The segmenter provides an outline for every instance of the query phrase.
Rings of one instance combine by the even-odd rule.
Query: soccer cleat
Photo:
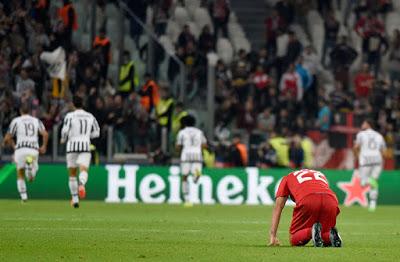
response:
[[[86,193],[85,186],[83,185],[79,185],[78,191],[79,197],[80,199],[84,199],[86,197]]]
[[[321,234],[322,228],[321,224],[318,222],[312,226],[312,240],[315,248],[316,247],[323,247],[323,242]]]
[[[202,174],[201,173],[199,170],[196,170],[194,176],[194,183],[197,183]]]
[[[193,207],[193,203],[187,201],[187,202],[184,203],[184,207]]]
[[[329,235],[331,243],[331,246],[334,247],[342,247],[342,240],[336,228],[334,226],[330,231],[330,235]]]
[[[72,207],[77,208],[79,208],[79,202],[75,202],[75,204],[72,199],[71,199],[70,203]]]

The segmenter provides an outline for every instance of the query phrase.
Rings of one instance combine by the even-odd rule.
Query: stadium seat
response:
[[[236,52],[237,52],[241,49],[244,49],[248,54],[251,50],[251,45],[249,41],[246,38],[242,37],[237,37],[232,39],[231,38],[235,51]]]
[[[223,60],[225,64],[229,64],[232,63],[233,59],[234,51],[232,45],[228,39],[226,38],[219,38],[217,42],[217,53],[219,57]]]
[[[178,6],[175,9],[173,17],[174,17],[174,19],[179,26],[182,27],[186,24],[188,24],[190,20],[189,15],[187,11],[184,7]]]
[[[113,20],[114,19],[109,19],[107,22],[106,29],[106,33],[107,35],[110,39],[112,43],[116,43],[119,39],[119,34],[118,25],[117,21]]]
[[[169,54],[173,54],[175,50],[174,46],[170,38],[166,35],[162,35],[159,39],[160,42],[165,49]]]
[[[175,21],[171,20],[169,20],[167,24],[167,26],[166,33],[172,41],[174,43],[176,42],[179,35],[181,31],[179,26]]]
[[[389,36],[391,36],[393,33],[394,29],[400,29],[400,14],[397,12],[391,12],[387,15],[385,23],[386,25],[386,31]]]
[[[193,22],[190,22],[188,23],[190,30],[195,37],[197,40],[201,32],[201,30],[197,25],[197,24]]]
[[[197,8],[194,15],[194,21],[198,26],[198,28],[202,28],[206,25],[209,25],[212,33],[213,31],[213,24],[211,18],[207,9],[203,8]]]
[[[113,17],[117,18],[120,14],[120,13],[117,7],[113,4],[107,4],[106,7],[106,13],[107,17]]]
[[[307,17],[308,31],[311,32],[311,37],[314,48],[315,47],[317,53],[321,58],[322,51],[324,32],[324,28],[323,21],[320,15],[317,11],[313,10],[307,14]]]
[[[236,38],[239,37],[245,38],[245,34],[242,27],[237,23],[229,23],[228,26],[228,35],[230,39]]]
[[[185,6],[189,14],[193,19],[194,16],[194,12],[195,14],[196,9],[200,7],[200,0],[186,0],[184,1],[185,5]]]

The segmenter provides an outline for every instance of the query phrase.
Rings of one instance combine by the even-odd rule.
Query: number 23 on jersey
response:
[[[318,180],[328,184],[328,182],[325,176],[320,172],[313,170],[303,169],[305,170],[300,170],[293,173],[293,174],[297,179],[300,185],[301,184],[307,181],[316,180]]]

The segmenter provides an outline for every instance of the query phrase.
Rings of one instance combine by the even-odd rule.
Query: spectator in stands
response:
[[[162,136],[162,129],[165,127],[167,132],[166,137],[167,141],[167,145],[169,145],[170,135],[171,130],[172,126],[172,120],[175,104],[175,102],[173,98],[170,93],[169,88],[168,86],[164,84],[160,89],[160,99],[156,107],[157,129],[157,138],[161,138]]]
[[[176,137],[177,134],[182,127],[181,121],[184,117],[188,115],[188,113],[184,108],[184,104],[181,102],[177,102],[174,108],[174,110],[172,118],[172,126],[173,136],[171,137]]]
[[[293,101],[299,101],[302,99],[303,93],[303,88],[302,81],[300,76],[295,70],[295,64],[291,63],[286,73],[282,76],[279,87],[281,94],[282,97],[287,97],[289,98]]]
[[[257,152],[258,157],[257,166],[261,168],[266,168],[275,167],[277,164],[277,156],[276,152],[271,146],[268,141],[267,141],[259,145]]]
[[[138,93],[141,97],[141,104],[148,113],[151,113],[158,103],[160,98],[159,97],[159,87],[156,82],[152,79],[150,74],[148,73],[147,72],[144,76],[145,83],[142,88]]]
[[[280,80],[282,75],[286,69],[287,63],[286,65],[286,61],[288,46],[289,38],[288,34],[284,31],[282,30],[278,30],[277,42],[277,46],[276,57],[274,63],[274,64],[276,71],[277,77],[277,81],[279,81]]]
[[[371,65],[374,73],[375,77],[377,77],[380,70],[381,61],[381,57],[385,55],[389,48],[389,45],[387,40],[385,36],[382,34],[376,29],[377,30],[372,30],[372,31],[366,41],[367,41],[367,45],[366,52],[367,60],[366,58],[367,63]]]
[[[321,61],[324,66],[328,65],[327,64],[326,61],[326,57],[333,48],[335,47],[339,30],[340,24],[336,18],[332,10],[325,17],[324,24],[325,31],[323,47]]]
[[[222,37],[228,38],[228,32],[227,25],[229,20],[230,12],[230,5],[228,0],[215,0],[211,2],[210,1],[209,10],[210,14],[212,18],[214,27],[214,38],[217,39],[220,29],[222,32]]]
[[[293,23],[295,16],[295,12],[293,4],[288,0],[281,0],[276,3],[274,8],[278,11],[279,16],[283,18],[285,29]]]
[[[277,158],[277,166],[282,167],[288,167],[289,165],[289,144],[287,140],[282,134],[277,132],[275,128],[270,134],[269,139],[269,143],[271,146],[273,150],[275,150]]]
[[[155,27],[155,33],[159,36],[164,35],[166,31],[167,24],[169,16],[169,11],[172,5],[172,0],[161,0],[157,1],[154,1],[154,8],[153,23]]]
[[[248,77],[249,77],[248,67],[246,66],[246,62],[242,61],[239,61],[233,71],[232,83],[232,87],[234,88],[237,97],[241,103],[244,103],[247,99],[249,92],[249,81]]]
[[[393,35],[392,40],[390,44],[389,59],[389,69],[390,77],[391,81],[400,81],[400,31],[399,29],[395,29],[393,33]]]
[[[104,79],[107,77],[109,63],[111,63],[111,43],[110,39],[106,36],[106,32],[105,28],[101,28],[103,29],[100,29],[99,34],[94,40],[93,44],[93,48],[98,50],[99,51],[101,55],[102,61],[100,72],[101,77]]]
[[[249,96],[247,100],[244,105],[245,106],[241,106],[239,112],[238,111],[237,123],[237,127],[242,129],[246,129],[249,133],[255,128],[256,128],[257,120],[257,115],[255,109],[254,103],[252,98]]]
[[[307,70],[310,75],[311,79],[311,85],[305,90],[304,95],[304,100],[303,104],[306,105],[304,109],[305,109],[305,113],[307,117],[313,117],[317,114],[318,106],[318,92],[317,73],[321,72],[322,66],[320,62],[319,58],[312,46],[307,46],[302,53],[303,67]]]
[[[382,21],[377,17],[376,12],[369,12],[367,16],[364,16],[359,19],[356,24],[354,28],[357,34],[363,39],[362,44],[362,49],[364,55],[368,52],[368,46],[369,40],[368,42],[369,37],[373,34],[379,34],[383,35],[385,31],[385,27]]]
[[[332,0],[318,0],[318,10],[321,16],[323,17],[327,16],[325,15],[332,10]],[[338,2],[340,2],[339,0]]]
[[[146,13],[148,2],[147,0],[138,0],[134,1],[126,0],[125,1],[129,9],[138,17],[141,22],[145,23],[146,21]],[[132,36],[137,48],[139,48],[139,39],[143,32],[143,29],[139,23],[134,19],[130,19],[130,32],[131,36]]]
[[[175,86],[174,84],[176,80],[177,82],[177,77],[181,71],[180,64],[172,57],[169,58],[168,71],[168,79],[172,86],[174,87]],[[175,54],[176,58],[183,63],[186,61],[184,61],[185,57],[185,49],[182,47],[177,46]],[[173,92],[175,95],[179,92],[177,90],[173,90]]]
[[[269,132],[273,130],[274,130],[276,123],[276,118],[272,111],[270,107],[266,107],[262,112],[258,114],[257,119],[257,127],[260,131],[265,132]]]
[[[266,30],[266,48],[271,55],[275,57],[277,46],[277,40],[278,30],[280,29],[284,29],[285,25],[285,22],[278,12],[277,9],[273,9],[272,12],[271,16],[269,17],[265,20]]]
[[[323,99],[320,99],[318,103],[320,108],[318,113],[317,126],[321,132],[328,132],[330,127],[332,115],[331,109],[329,103]]]
[[[72,33],[78,29],[77,15],[76,14],[75,9],[73,5],[70,0],[63,0],[63,7],[60,8],[58,12],[60,19],[62,20],[64,37],[63,38],[65,42],[64,46],[67,51],[71,50],[72,44]]]
[[[233,166],[238,167],[243,167],[247,166],[248,162],[248,153],[246,145],[245,145],[241,142],[241,138],[240,135],[235,135],[233,138],[232,142],[231,151],[231,161]]]
[[[198,43],[199,49],[199,51],[203,53],[204,54],[206,54],[215,49],[215,39],[213,35],[211,32],[209,25],[205,25],[202,30],[201,34],[200,34]]]
[[[286,54],[286,64],[288,65],[292,63],[295,63],[302,51],[302,45],[298,39],[296,33],[292,31],[289,31],[288,38],[288,42]]]
[[[335,78],[336,80],[341,82],[342,86],[347,90],[349,81],[349,69],[351,65],[354,61],[358,55],[356,50],[347,43],[347,37],[342,36],[340,41],[334,48],[330,54],[331,62],[333,67]]]
[[[27,69],[23,68],[17,77],[15,95],[19,98],[20,98],[27,95],[25,94],[34,94],[35,92],[35,82],[30,78],[28,74]]]
[[[125,99],[124,108],[124,114],[126,117],[126,127],[128,131],[126,135],[128,142],[129,152],[135,152],[136,149],[139,142],[138,134],[140,131],[138,130],[139,126],[139,119],[143,108],[140,103],[140,100],[136,92],[132,90],[128,97]]]
[[[253,89],[255,90],[254,95],[255,103],[257,108],[263,108],[266,104],[266,102],[268,94],[268,89],[272,83],[272,78],[268,75],[267,75],[263,69],[262,65],[258,65],[256,70],[252,76],[251,77],[251,81],[253,84],[255,88]]]
[[[184,25],[183,29],[178,38],[178,45],[179,47],[183,47],[186,51],[188,45],[190,42],[195,43],[196,43],[196,40],[194,36],[190,30],[190,29],[189,25]]]
[[[356,74],[354,80],[354,89],[356,97],[361,99],[364,98],[368,98],[370,94],[373,87],[375,78],[374,77],[371,73],[369,67],[368,63],[364,63],[359,73]]]
[[[339,111],[346,112],[350,111],[352,108],[352,98],[348,92],[344,90],[342,83],[340,81],[336,81],[335,84],[335,88],[329,95],[332,106],[335,112]]]
[[[293,169],[295,169],[302,168],[304,163],[304,152],[301,145],[301,138],[299,135],[295,135],[290,143],[289,152],[290,167]]]
[[[117,94],[114,98],[114,104],[111,112],[107,115],[108,120],[114,128],[114,135],[113,139],[114,143],[114,148],[115,152],[122,153],[126,152],[127,147],[126,134],[125,135],[126,130],[125,126],[126,122],[126,118],[124,114],[124,112],[122,96],[118,95]]]
[[[118,90],[122,97],[125,98],[133,91],[135,91],[139,83],[139,79],[136,67],[134,63],[135,62],[131,60],[131,56],[129,51],[125,50],[123,56],[123,64],[121,65],[119,79],[119,85]]]
[[[270,73],[270,70],[273,65],[272,57],[271,56],[268,52],[267,47],[266,49],[265,47],[260,49],[256,57],[253,58],[252,63],[252,71],[255,71],[259,65],[261,66],[264,72],[269,73]]]

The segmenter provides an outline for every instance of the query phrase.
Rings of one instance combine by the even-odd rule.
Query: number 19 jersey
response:
[[[177,136],[177,145],[182,146],[181,158],[181,162],[202,162],[202,145],[206,143],[206,139],[203,133],[200,129],[193,127],[187,127],[181,130],[180,130]]]
[[[290,196],[292,200],[298,204],[302,199],[308,195],[313,194],[326,194],[331,195],[336,198],[335,194],[329,187],[329,185],[325,175],[318,171],[312,170],[305,169],[293,172],[284,177],[283,177],[275,197],[288,197]]]
[[[12,136],[16,137],[16,149],[25,148],[30,148],[38,150],[39,148],[39,142],[38,138],[39,132],[45,131],[45,128],[42,122],[38,119],[29,115],[23,115],[13,119],[11,123],[8,131]]]
[[[78,109],[74,111],[67,114],[64,121],[61,133],[62,139],[63,141],[67,141],[66,148],[66,153],[90,152],[90,139],[93,138],[99,137],[100,133],[100,129],[97,121],[93,115],[81,109]]]
[[[367,129],[362,131],[357,134],[355,143],[360,146],[359,161],[359,166],[367,166],[378,165],[382,164],[382,159],[381,150],[387,147],[386,146],[384,139],[381,134],[371,129]]]

